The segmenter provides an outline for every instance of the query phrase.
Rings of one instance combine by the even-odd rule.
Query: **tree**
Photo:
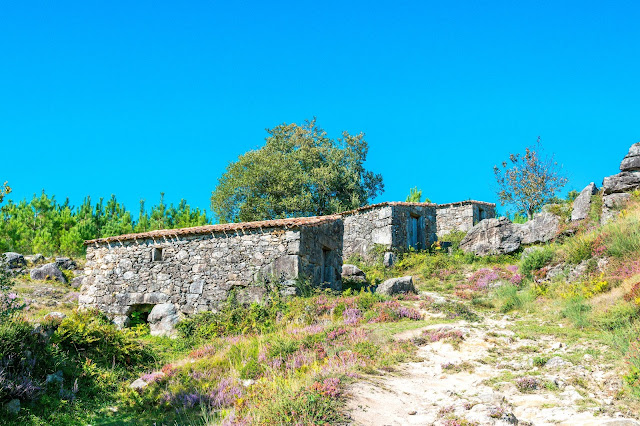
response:
[[[266,144],[259,149],[250,151],[240,156],[237,161],[229,165],[211,195],[211,207],[220,223],[330,214],[363,206],[370,200],[383,191],[382,175],[366,170],[363,165],[369,148],[363,133],[352,135],[345,131],[336,141],[328,138],[326,132],[317,126],[315,118],[301,126],[294,124],[283,124],[267,130]]]
[[[0,188],[0,203],[3,201],[5,196],[11,192],[11,188],[8,186],[8,182],[6,181],[5,181]]]
[[[546,204],[553,199],[556,193],[565,186],[568,180],[562,173],[562,169],[554,159],[553,155],[549,157],[543,157],[543,152],[539,136],[536,144],[526,148],[524,154],[510,154],[509,162],[504,161],[500,167],[494,165],[494,171],[499,188],[498,196],[502,205],[512,204],[521,212],[525,213],[529,219]]]
[[[406,197],[406,202],[420,203],[422,199],[422,190],[416,187],[412,188],[410,188],[410,194]],[[431,200],[428,198],[426,196],[424,202],[427,203],[431,203]]]

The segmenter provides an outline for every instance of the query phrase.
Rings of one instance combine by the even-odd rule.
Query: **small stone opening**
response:
[[[134,327],[139,325],[148,324],[148,318],[151,311],[155,305],[149,304],[140,304],[138,305],[133,305],[131,311],[128,316],[129,318],[129,327]]]
[[[163,250],[160,248],[155,247],[155,248],[152,249],[151,258],[151,260],[155,262],[158,261],[162,261]]]
[[[322,248],[321,271],[321,283],[327,283],[325,282],[333,283],[333,275],[330,262],[331,250],[325,247]]]

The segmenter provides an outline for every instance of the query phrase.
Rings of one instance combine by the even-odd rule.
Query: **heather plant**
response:
[[[3,253],[0,257],[0,323],[9,320],[19,312],[27,307],[26,302],[15,293],[12,290],[14,283],[13,279],[5,268],[6,261],[6,257]]]
[[[529,279],[533,279],[533,271],[538,270],[548,265],[553,260],[555,253],[551,247],[548,246],[531,251],[528,255],[522,257],[520,264],[520,269],[523,275]]]
[[[540,384],[537,378],[526,376],[525,377],[521,377],[517,379],[515,383],[516,387],[520,392],[525,393],[530,393],[534,391],[538,388]]]

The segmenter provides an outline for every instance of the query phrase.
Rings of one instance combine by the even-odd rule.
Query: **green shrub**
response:
[[[83,360],[90,359],[96,364],[105,366],[120,365],[134,365],[148,361],[151,357],[151,351],[126,331],[120,330],[100,311],[78,311],[63,319],[52,337],[52,342],[56,344],[60,351],[66,352],[75,358]]]
[[[447,242],[451,243],[452,251],[456,251],[459,249],[460,243],[464,238],[466,236],[466,232],[462,231],[451,231],[451,232],[440,237],[437,239],[441,242]]]
[[[633,219],[611,224],[606,228],[605,235],[605,240],[606,252],[611,256],[623,259],[633,255],[640,253],[640,221],[634,218]]]
[[[628,302],[620,301],[605,311],[596,313],[593,314],[592,318],[593,324],[602,329],[611,330],[627,327],[635,320],[639,317],[638,307]]]
[[[592,256],[594,236],[590,234],[586,235],[580,235],[567,239],[563,246],[563,251],[565,259],[568,263],[574,264],[578,264],[584,260],[589,260]]]
[[[532,278],[532,272],[536,270],[540,269],[548,265],[553,259],[555,254],[553,250],[549,247],[543,247],[535,250],[522,257],[520,264],[520,269],[523,275],[530,279]]]
[[[593,223],[600,223],[603,205],[603,196],[601,190],[598,194],[592,195],[591,199],[590,210],[588,216],[589,221]]]
[[[511,284],[504,284],[504,285],[497,287],[493,293],[493,297],[497,300],[497,304],[500,308],[501,312],[506,313],[515,310],[531,310],[532,304],[536,297],[534,292],[530,289],[520,290],[515,286]]]

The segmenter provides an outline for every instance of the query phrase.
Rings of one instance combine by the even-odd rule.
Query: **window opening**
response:
[[[153,248],[152,251],[152,261],[162,261],[162,248]]]

